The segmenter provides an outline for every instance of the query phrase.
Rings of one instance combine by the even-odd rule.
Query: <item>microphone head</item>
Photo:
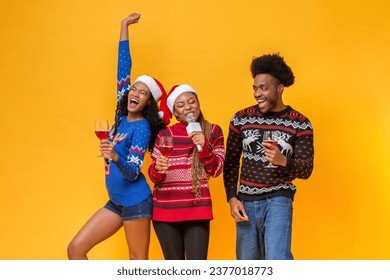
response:
[[[194,122],[194,119],[192,113],[189,113],[187,116],[187,121],[188,123],[193,122]]]

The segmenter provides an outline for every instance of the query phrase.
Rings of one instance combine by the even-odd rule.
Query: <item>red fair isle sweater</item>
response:
[[[171,222],[177,222],[191,220],[209,220],[213,219],[212,208],[212,203],[208,183],[210,177],[216,177],[221,174],[223,169],[224,157],[224,139],[222,129],[217,125],[212,123],[212,129],[210,139],[206,139],[206,143],[203,148],[203,151],[198,153],[199,160],[204,166],[202,174],[201,197],[197,199],[192,191],[192,177],[191,172],[193,156],[193,152],[196,147],[188,136],[185,123],[177,123],[160,131],[157,137],[152,155],[153,162],[148,170],[150,179],[155,183],[153,194],[153,214],[152,219],[156,221]],[[158,173],[155,169],[155,162],[157,157],[161,155],[158,145],[159,139],[162,135],[171,135],[174,143],[174,147],[169,157],[169,167],[166,174]]]

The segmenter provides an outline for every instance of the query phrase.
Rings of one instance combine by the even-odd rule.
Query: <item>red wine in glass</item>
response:
[[[173,148],[173,140],[171,136],[163,136],[159,138],[159,149],[161,153],[164,157],[168,157],[171,153]],[[167,171],[163,172],[166,173],[166,172]]]
[[[96,120],[95,123],[95,133],[96,135],[100,140],[101,141],[105,139],[109,136],[109,125],[108,120],[103,119],[101,120]],[[97,157],[101,157],[104,155],[101,155]]]
[[[96,136],[101,140],[102,140],[106,139],[109,135],[109,131],[107,130],[98,130],[96,131],[95,132]]]
[[[171,152],[173,147],[172,146],[168,146],[166,145],[164,146],[160,146],[159,148],[161,153],[164,157],[168,157],[169,156]]]
[[[269,143],[275,146],[277,146],[277,140],[273,140],[267,139],[268,140],[263,140],[264,143]]]
[[[171,136],[163,136],[159,138],[159,148],[161,153],[164,157],[168,157],[170,154],[173,148],[173,140]]]
[[[263,143],[269,143],[275,146],[277,146],[277,140],[275,131],[264,131],[263,136]],[[277,166],[276,166],[271,163],[264,167],[267,168],[277,168]],[[266,146],[265,149],[267,149]]]

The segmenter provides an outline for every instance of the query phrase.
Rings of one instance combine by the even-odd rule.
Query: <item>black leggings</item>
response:
[[[210,226],[210,220],[196,220],[194,221],[172,222],[163,222],[153,221],[153,226],[157,236],[165,258],[167,260],[207,260]]]

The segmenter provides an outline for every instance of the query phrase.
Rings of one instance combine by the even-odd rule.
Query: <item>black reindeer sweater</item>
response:
[[[296,178],[306,179],[311,175],[313,168],[314,147],[313,146],[313,129],[309,119],[289,106],[281,112],[269,112],[265,114],[261,113],[260,109],[255,105],[242,110],[236,113],[231,120],[228,134],[224,167],[224,183],[228,202],[231,197],[236,197],[241,200],[260,200],[268,197],[281,196],[287,196],[293,200],[296,188],[292,181]],[[263,138],[263,132],[266,130],[276,131],[278,146],[283,155],[287,156],[287,163],[286,167],[279,166],[276,168],[265,168],[268,163],[264,155],[264,148],[262,144]]]

